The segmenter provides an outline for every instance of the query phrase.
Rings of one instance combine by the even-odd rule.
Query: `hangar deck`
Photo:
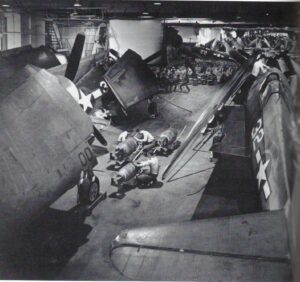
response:
[[[123,198],[113,197],[117,187],[110,186],[110,176],[112,172],[109,168],[108,154],[99,154],[98,159],[98,165],[93,169],[101,181],[102,192],[107,192],[108,197],[96,206],[89,217],[82,217],[80,211],[75,210],[76,200],[76,188],[72,189],[67,192],[54,203],[42,217],[39,223],[28,230],[33,236],[25,237],[23,242],[12,251],[12,255],[17,254],[14,267],[18,267],[20,276],[16,276],[10,272],[9,277],[14,279],[25,278],[35,279],[100,280],[122,280],[127,279],[114,268],[110,259],[110,245],[115,236],[125,229],[176,222],[189,221],[197,219],[255,212],[260,210],[258,196],[256,192],[249,159],[238,157],[229,157],[216,164],[210,161],[210,154],[211,138],[205,141],[208,136],[204,136],[203,140],[199,140],[202,145],[192,152],[190,156],[179,165],[180,170],[168,181],[162,181],[160,175],[157,185],[148,189],[131,188],[127,190]],[[156,98],[159,110],[159,116],[156,120],[149,119],[144,115],[145,111],[141,107],[136,120],[142,121],[137,124],[126,124],[126,128],[144,128],[157,135],[168,126],[172,125],[185,132],[181,135],[182,139],[217,88],[218,86],[205,86],[193,86],[189,94],[177,92],[169,94],[162,94]],[[109,126],[103,133],[109,144],[114,144],[122,129]],[[166,165],[170,157],[159,157],[162,170]]]

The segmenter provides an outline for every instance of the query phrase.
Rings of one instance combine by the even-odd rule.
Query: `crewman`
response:
[[[128,138],[129,134],[129,132],[128,131],[124,131],[119,135],[118,139],[118,143],[122,143],[123,142]]]
[[[134,137],[138,142],[144,145],[146,145],[152,143],[154,140],[154,138],[152,134],[148,131],[144,130],[136,129],[136,133]]]
[[[155,119],[158,115],[158,111],[156,102],[153,101],[153,98],[149,98],[148,101],[148,111],[150,118]]]
[[[156,142],[155,139],[151,133],[145,130],[143,130],[137,129],[134,137],[137,142],[143,146],[143,150],[144,154],[148,154],[146,153],[148,152],[156,146]]]
[[[172,92],[173,91],[174,83],[174,79],[175,79],[172,69],[168,69],[167,73],[168,85],[168,93]]]
[[[189,83],[189,73],[191,70],[190,68],[186,67],[186,68],[183,72],[183,76],[180,86],[180,91],[182,91],[183,86],[185,86],[187,90],[187,93],[191,92],[190,91],[190,89],[188,85]]]
[[[259,75],[265,73],[270,67],[267,66],[265,60],[265,55],[258,55],[258,56],[255,63],[254,63],[251,74],[248,78],[244,86],[243,87],[244,90],[243,93],[247,93],[248,92],[247,89],[251,89],[250,88],[256,79]],[[240,95],[239,97],[242,98],[244,98]]]
[[[158,158],[155,156],[143,161],[134,163],[140,169],[140,173],[137,177],[137,181],[142,185],[144,185],[148,187],[150,186],[157,181],[157,179],[159,172],[160,167],[158,162]]]
[[[269,68],[266,64],[265,59],[265,55],[261,55],[255,63],[254,63],[252,71],[252,76],[257,77],[261,74],[265,73]]]

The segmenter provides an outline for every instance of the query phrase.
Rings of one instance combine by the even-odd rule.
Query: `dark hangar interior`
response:
[[[0,253],[0,279],[11,280],[186,281],[300,281],[300,175],[299,171],[300,141],[300,102],[299,93],[300,61],[299,36],[300,4],[295,1],[189,1],[43,0],[0,0]]]

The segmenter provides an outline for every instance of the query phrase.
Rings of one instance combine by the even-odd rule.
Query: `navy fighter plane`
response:
[[[12,55],[0,55],[0,72],[7,75],[0,81],[0,117],[1,121],[0,130],[0,178],[1,192],[0,207],[2,215],[0,225],[0,242],[4,244],[15,235],[59,197],[78,182],[81,170],[90,170],[96,165],[97,161],[89,143],[92,134],[105,146],[106,141],[98,130],[93,126],[90,118],[80,107],[70,94],[72,89],[79,94],[81,90],[72,81],[79,82],[81,77],[92,69],[95,65],[95,57],[80,60],[85,38],[83,34],[79,34],[76,39],[67,65],[60,65],[52,51],[45,49],[31,50],[27,59],[19,54],[14,60]],[[92,198],[95,196],[95,191],[87,191]],[[93,185],[93,189],[98,193],[100,188]],[[34,60],[39,56],[43,60]],[[43,69],[55,66],[55,68]]]
[[[118,271],[128,279],[139,280],[179,280],[214,281],[286,281],[291,279],[292,267],[296,278],[300,276],[296,266],[299,261],[299,223],[299,211],[295,199],[299,197],[299,190],[295,180],[295,161],[294,140],[297,133],[295,125],[294,108],[297,95],[289,83],[296,74],[291,68],[289,74],[283,71],[278,63],[278,68],[269,67],[265,73],[261,74],[250,85],[249,81],[255,57],[250,57],[227,83],[217,92],[198,119],[164,171],[163,179],[171,177],[179,163],[185,157],[187,152],[196,146],[200,136],[204,134],[217,115],[225,109],[228,102],[241,90],[248,93],[242,104],[232,108],[224,123],[225,132],[222,141],[211,149],[221,155],[234,155],[252,159],[253,171],[260,197],[262,212],[196,220],[189,222],[177,223],[151,227],[145,227],[122,231],[113,241],[111,247],[111,260]],[[234,127],[239,123],[239,128]]]

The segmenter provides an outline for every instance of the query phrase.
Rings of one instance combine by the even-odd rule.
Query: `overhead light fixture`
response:
[[[2,7],[7,8],[11,7],[10,6],[9,4],[2,4]]]
[[[149,19],[153,19],[154,17],[150,15],[146,16],[143,15],[139,17],[139,19],[143,19],[144,20]]]
[[[73,6],[76,7],[81,7],[82,6],[79,1],[80,0],[76,0]]]
[[[78,14],[79,13],[75,10],[74,9],[73,13],[70,14],[71,18],[73,16],[77,16]]]
[[[161,2],[154,2],[153,5],[158,6],[162,5],[161,4]]]
[[[146,12],[141,13],[146,16],[149,15],[149,14],[150,13]]]
[[[266,16],[269,16],[269,13],[266,13]]]

